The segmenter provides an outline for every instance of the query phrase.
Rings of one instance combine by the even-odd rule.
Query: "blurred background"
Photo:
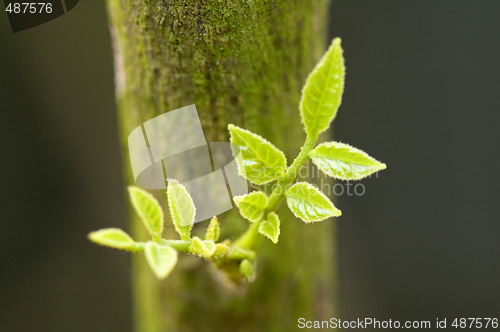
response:
[[[500,2],[496,0],[468,1],[457,0],[425,1],[395,0],[389,1],[333,0],[330,14],[330,37],[341,36],[345,50],[347,73],[346,92],[334,127],[336,139],[363,149],[388,164],[388,170],[362,182],[366,189],[364,196],[342,194],[337,201],[344,214],[339,220],[342,315],[344,319],[371,317],[394,320],[500,316],[500,222],[499,217],[500,77]],[[114,99],[112,52],[104,2],[84,1],[66,15],[36,28],[13,34],[5,14],[0,14],[0,142],[2,153],[0,203],[0,331],[130,331],[131,317],[127,253],[100,248],[88,242],[85,236],[89,231],[104,227],[125,227],[125,210]]]

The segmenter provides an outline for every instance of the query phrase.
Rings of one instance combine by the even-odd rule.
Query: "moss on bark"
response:
[[[228,141],[227,124],[233,123],[263,135],[292,157],[296,154],[305,137],[301,129],[298,107],[301,87],[307,75],[321,55],[326,45],[325,28],[328,1],[256,0],[107,0],[114,45],[116,76],[116,92],[124,155],[124,167],[129,183],[133,183],[128,159],[127,138],[132,129],[154,116],[190,104],[196,104],[208,141]],[[208,265],[190,257],[181,257],[179,266],[167,280],[161,283],[156,281],[140,256],[134,257],[133,270],[135,323],[137,331],[223,331],[294,330],[299,316],[311,319],[327,319],[334,315],[333,302],[336,280],[332,269],[335,265],[334,236],[331,222],[314,225],[305,225],[282,210],[282,238],[277,246],[264,241],[259,251],[258,278],[253,285],[229,288],[217,281],[217,276]],[[226,213],[220,218],[225,234],[230,237],[246,228],[245,220],[234,217],[234,213]],[[140,224],[132,220],[130,229],[137,239],[145,236]]]

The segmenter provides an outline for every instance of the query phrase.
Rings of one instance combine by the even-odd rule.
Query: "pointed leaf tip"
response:
[[[183,240],[190,240],[190,234],[195,218],[196,210],[192,198],[183,185],[176,180],[170,179],[168,181],[167,195],[170,213],[176,230],[177,232]]]
[[[160,238],[163,230],[163,212],[157,200],[150,194],[141,188],[133,186],[129,186],[128,189],[131,202],[133,207],[153,238]]]
[[[252,182],[258,184],[264,184],[282,177],[286,168],[286,159],[284,153],[268,141],[259,135],[233,125],[228,126],[230,134],[231,145],[235,156],[240,175]]]
[[[325,131],[333,120],[341,103],[342,96],[344,88],[345,72],[343,53],[340,38],[335,38],[327,51],[308,77],[303,89],[300,104],[300,111],[302,120],[307,134],[314,137]]]
[[[252,222],[258,221],[263,217],[264,211],[266,207],[268,202],[268,198],[264,193],[260,191],[256,191],[249,194],[238,196],[233,197],[233,200],[238,208],[241,215],[246,219]]]
[[[336,142],[329,142],[318,145],[310,154],[311,159],[318,168],[328,175],[337,179],[346,180],[359,180],[381,170],[386,169],[386,164],[380,162],[367,154],[363,151],[344,143]]]
[[[258,228],[259,233],[265,236],[275,244],[277,243],[279,238],[280,232],[280,222],[279,218],[277,214],[273,212],[272,212],[270,213],[269,213],[265,221],[263,221],[259,226],[259,230]]]
[[[136,251],[140,249],[140,245],[133,240],[129,235],[122,230],[117,228],[106,228],[108,229],[103,229],[89,233],[88,238],[93,242],[100,245],[109,247],[119,249],[130,251]]]
[[[341,216],[341,211],[335,207],[333,203],[320,191],[314,186],[305,182],[299,182],[286,190],[286,196],[287,204],[290,209],[295,215],[297,217],[307,223],[321,221],[333,217],[337,217]]]
[[[211,220],[205,236],[205,240],[217,241],[219,239],[220,233],[220,225],[216,216],[214,216]]]

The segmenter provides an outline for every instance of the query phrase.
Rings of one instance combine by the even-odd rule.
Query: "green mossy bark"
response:
[[[132,129],[159,114],[195,103],[208,141],[228,141],[227,124],[233,123],[263,135],[292,157],[296,155],[305,137],[301,127],[298,109],[301,86],[326,47],[325,26],[328,0],[281,1],[233,0],[107,0],[114,45],[116,72],[116,91],[125,170],[129,184],[133,183],[128,159],[127,138]],[[132,270],[135,322],[135,329],[140,332],[173,331],[284,331],[297,329],[297,318],[326,319],[335,315],[336,273],[335,237],[332,221],[307,226],[280,208],[282,232],[278,246],[264,239],[258,254],[258,276],[254,284],[232,287],[221,281],[210,265],[198,259],[181,255],[179,264],[166,281],[158,282],[150,271],[141,255],[134,256]],[[244,220],[229,212],[220,217],[223,232],[222,236],[232,237],[243,232],[248,226]],[[131,220],[131,232],[137,240],[145,236],[141,223]],[[175,237],[172,227],[166,226],[168,236]],[[157,196],[165,204],[164,192]],[[206,228],[208,223],[194,226]]]

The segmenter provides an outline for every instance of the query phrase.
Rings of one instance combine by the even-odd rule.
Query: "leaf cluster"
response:
[[[299,171],[309,159],[328,176],[341,180],[359,180],[387,167],[361,150],[340,142],[328,142],[317,145],[318,136],[329,128],[336,115],[341,102],[344,87],[345,69],[341,40],[337,37],[307,79],[303,89],[299,107],[306,138],[299,154],[288,167],[284,153],[266,139],[257,134],[231,124],[228,127],[233,151],[238,167],[239,174],[254,184],[260,185],[275,182],[274,190],[269,196],[260,191],[233,197],[234,201],[242,217],[250,222],[248,230],[232,243],[228,240],[219,242],[220,227],[217,217],[212,218],[204,239],[190,235],[197,212],[192,199],[184,186],[175,180],[168,180],[167,196],[171,218],[180,239],[162,239],[164,221],[163,212],[155,197],[137,187],[128,187],[132,205],[149,233],[152,240],[145,242],[135,241],[122,230],[114,228],[103,229],[89,234],[90,240],[101,245],[133,252],[144,252],[147,261],[158,278],[163,279],[171,272],[177,262],[179,251],[201,257],[221,267],[230,262],[239,264],[239,272],[244,279],[251,280],[255,279],[255,250],[262,235],[275,244],[279,241],[281,224],[277,210],[283,200],[296,217],[307,223],[319,222],[329,218],[341,216],[341,211],[315,186],[306,182],[295,182]]]
[[[262,191],[256,191],[246,195],[234,197],[234,201],[243,217],[252,223],[258,223],[257,231],[270,239],[273,243],[277,243],[280,231],[280,222],[276,211],[283,197],[294,215],[307,223],[316,222],[341,215],[341,211],[318,188],[307,182],[294,182],[299,170],[309,159],[328,176],[342,180],[358,180],[386,168],[386,165],[376,160],[361,150],[340,142],[327,142],[316,146],[318,136],[329,128],[340,106],[344,86],[345,70],[341,41],[338,37],[332,43],[328,50],[309,76],[303,89],[300,104],[300,113],[306,135],[306,139],[297,158],[287,167],[284,153],[271,143],[259,135],[233,125],[229,125],[234,155],[241,154],[241,158],[236,158],[240,175],[257,185],[276,181],[275,188],[269,197]]]
[[[231,250],[229,241],[217,243],[220,233],[220,226],[217,217],[213,217],[206,231],[204,239],[190,235],[194,223],[196,210],[192,199],[184,186],[175,180],[168,180],[167,194],[170,214],[176,231],[181,239],[163,239],[162,235],[164,222],[163,213],[159,203],[154,197],[139,187],[129,187],[130,200],[134,209],[148,231],[151,240],[144,242],[135,241],[121,229],[113,228],[103,229],[89,234],[89,239],[94,242],[103,246],[135,252],[144,252],[145,257],[151,269],[159,279],[163,279],[168,276],[178,261],[178,252],[183,252],[204,258],[217,264],[229,259],[253,261],[255,257],[254,253]]]

